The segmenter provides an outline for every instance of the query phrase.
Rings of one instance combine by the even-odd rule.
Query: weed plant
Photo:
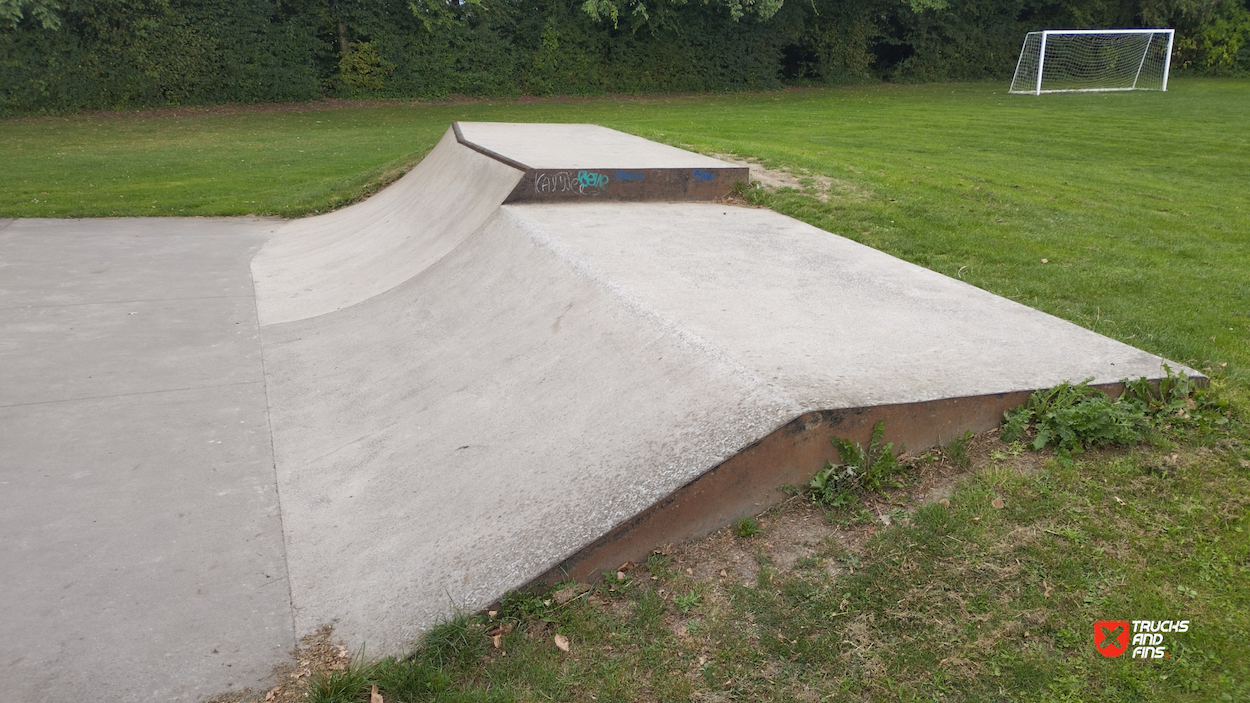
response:
[[[736,535],[743,538],[751,537],[763,533],[763,530],[756,518],[752,517],[747,517],[736,521],[733,525],[733,530]]]
[[[691,610],[698,606],[703,597],[696,591],[691,591],[687,593],[680,595],[674,597],[674,604],[680,613],[685,614],[689,614]]]
[[[1010,443],[1032,433],[1031,449],[1038,450],[1053,445],[1059,463],[1070,467],[1074,456],[1087,448],[1114,444],[1131,445],[1150,440],[1175,427],[1206,427],[1226,424],[1229,420],[1220,412],[1226,405],[1201,389],[1197,389],[1183,372],[1178,374],[1165,364],[1166,377],[1154,384],[1143,377],[1135,381],[1124,381],[1124,391],[1119,398],[1112,399],[1103,391],[1087,386],[1090,379],[1075,385],[1064,383],[1047,390],[1034,392],[1023,406],[1005,412],[1001,438]]]
[[[943,453],[954,465],[962,470],[967,470],[970,465],[970,458],[968,445],[973,436],[972,431],[968,431],[964,434],[953,439],[943,448]]]
[[[834,437],[832,441],[838,452],[841,464],[830,462],[812,478],[807,487],[807,493],[814,501],[829,507],[843,507],[854,503],[858,490],[880,491],[887,487],[901,487],[897,476],[903,469],[893,453],[893,443],[880,444],[884,434],[884,421],[879,421],[874,426],[867,450],[850,440]]]

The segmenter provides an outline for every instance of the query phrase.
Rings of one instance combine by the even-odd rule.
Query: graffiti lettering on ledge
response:
[[[642,182],[644,179],[644,174],[640,172],[616,171],[613,175],[617,181],[627,182],[631,181]]]
[[[608,176],[592,172],[582,171],[578,171],[577,179],[584,193],[586,189],[602,189],[608,182]]]
[[[716,177],[714,173],[700,169],[693,169],[693,175],[695,180],[704,181],[708,181],[715,180]]]
[[[607,175],[582,170],[576,173],[568,172],[542,173],[536,174],[534,184],[536,193],[545,194],[575,193],[583,195],[601,195],[609,180]]]

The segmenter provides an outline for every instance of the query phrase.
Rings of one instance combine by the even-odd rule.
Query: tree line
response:
[[[365,98],[439,98],[452,95],[495,96],[758,90],[790,85],[1010,79],[1025,32],[1045,28],[1176,27],[1174,71],[1216,75],[1250,73],[1250,0],[689,0],[0,0],[0,116],[175,105],[301,101],[330,97]]]

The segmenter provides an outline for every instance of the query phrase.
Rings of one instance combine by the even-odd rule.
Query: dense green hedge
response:
[[[271,0],[0,0],[0,116],[165,105],[307,100],[323,97],[440,97],[456,94],[489,96],[755,90],[778,87],[786,83],[820,84],[885,80],[906,81],[961,80],[1010,77],[1024,32],[1043,27],[1122,26],[1177,26],[1177,69],[1213,74],[1250,72],[1250,0],[791,0],[766,19],[752,13],[735,20],[725,2],[657,0],[642,13],[623,13],[618,23],[590,18],[579,0]]]

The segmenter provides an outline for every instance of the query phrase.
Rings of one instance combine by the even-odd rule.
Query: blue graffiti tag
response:
[[[635,181],[640,182],[644,180],[644,174],[640,172],[615,171],[614,176],[618,181]]]
[[[715,180],[716,177],[714,173],[700,169],[694,169],[693,175],[696,180],[707,181]]]
[[[577,180],[580,185],[582,190],[589,189],[599,189],[605,187],[608,181],[608,176],[583,170],[578,172],[577,176]]]

